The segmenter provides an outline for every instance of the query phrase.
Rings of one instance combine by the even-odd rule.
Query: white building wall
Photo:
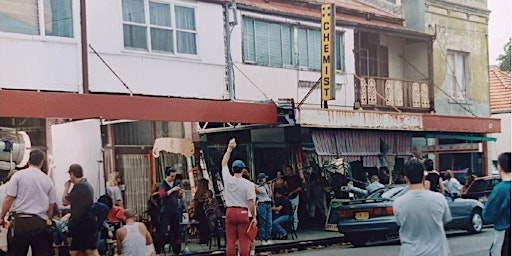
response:
[[[512,120],[511,117],[512,113],[503,113],[499,114],[494,114],[490,117],[497,118],[501,119],[501,133],[495,134],[489,134],[489,138],[490,137],[498,138],[496,142],[488,142],[489,162],[491,165],[493,160],[497,160],[499,154],[503,152],[510,152],[511,150],[512,137],[511,133],[512,129],[511,124]]]
[[[224,35],[223,10],[221,5],[190,1],[179,1],[179,3],[195,8],[195,12],[197,35],[197,55],[181,55],[152,53],[141,51],[124,49],[123,40],[123,32],[122,9],[121,0],[115,1],[87,1],[88,25],[88,41],[135,94],[221,99],[224,93],[225,83]],[[122,84],[90,49],[89,52],[89,59],[90,91],[97,92],[129,93]]]
[[[410,80],[428,80],[428,74],[429,76],[428,67],[428,44],[423,42],[415,43],[408,44],[404,47],[405,57],[410,64],[404,64],[404,78]],[[421,73],[417,72],[420,71]]]
[[[388,52],[389,74],[389,78],[395,78],[400,79],[404,77],[404,66],[402,58],[399,57],[404,55],[404,51],[403,47],[404,43],[404,39],[402,38],[388,36],[384,34],[381,34],[380,39],[380,44],[388,47]]]
[[[309,91],[311,87],[305,87],[299,86],[299,81],[315,82],[320,79],[320,72],[307,71],[294,67],[289,67],[283,68],[263,66],[243,63],[242,34],[242,15],[248,15],[253,18],[257,18],[271,22],[279,22],[297,25],[306,25],[313,28],[318,27],[319,29],[320,24],[269,15],[257,14],[244,11],[240,11],[238,17],[238,24],[233,28],[231,36],[231,52],[234,68],[235,99],[244,100],[266,100],[271,99],[276,101],[280,98],[293,98],[296,103],[300,102]],[[354,29],[343,27],[337,27],[336,31],[344,31],[344,37],[345,73],[337,72],[336,79],[336,99],[328,102],[330,108],[342,108],[353,109],[354,101],[354,84],[355,64],[353,51],[354,41]],[[318,87],[307,99],[304,106],[309,105],[320,106],[320,88]]]
[[[80,39],[79,14],[79,1],[73,1],[73,16],[74,20],[73,25],[74,38],[69,38],[21,34],[0,32],[0,88],[17,89],[44,90],[47,91],[69,91],[76,92],[81,91]]]

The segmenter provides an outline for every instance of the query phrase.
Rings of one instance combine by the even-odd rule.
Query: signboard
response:
[[[480,147],[480,143],[462,143],[458,144],[449,144],[435,145],[425,146],[422,148],[422,152],[427,153],[441,153],[470,152],[482,152]]]
[[[299,111],[299,117],[298,121],[302,127],[342,128],[347,128],[358,129],[356,128],[367,129],[394,130],[423,131],[423,126],[422,115],[413,114],[393,113],[359,111],[330,109],[321,109],[301,108]]]
[[[335,20],[335,8],[334,4],[321,4],[321,15],[322,13],[321,22],[321,101],[335,100],[335,68],[336,64],[335,59],[335,38],[334,40],[336,23]]]

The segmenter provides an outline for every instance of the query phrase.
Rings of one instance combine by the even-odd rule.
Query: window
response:
[[[321,41],[320,34],[320,30],[305,29],[299,28],[298,31],[298,35],[299,61],[298,66],[314,70],[320,70],[321,66],[321,46],[320,48]]]
[[[170,2],[159,2],[144,0],[122,0],[123,18],[123,25],[124,45],[126,48],[146,50],[150,52],[197,54],[196,36],[195,9],[190,7],[176,5]]]
[[[447,67],[446,71],[447,77],[446,81],[451,89],[451,96],[455,99],[460,100],[464,99],[468,97],[467,84],[467,67],[466,63],[467,59],[467,53],[452,51],[448,50],[447,55]]]
[[[5,32],[32,35],[48,36],[67,37],[73,37],[72,0],[32,0],[14,1],[0,0],[0,31]],[[43,10],[41,17],[39,10]]]
[[[243,24],[243,37],[244,59],[247,62],[268,66],[276,66],[280,67],[292,65],[292,31],[291,26],[248,19],[244,19]]]
[[[363,76],[384,77],[389,77],[389,68],[388,47],[386,46],[380,45],[380,39],[379,34],[366,32],[360,32],[359,34],[361,47],[359,50],[359,74]]]
[[[298,28],[285,24],[272,23],[248,18],[243,18],[243,58],[245,63],[252,63],[264,66],[288,67],[296,65],[302,68],[312,70],[320,70],[321,64],[320,43],[320,30],[304,28]],[[336,69],[344,72],[344,39],[342,33],[337,33],[335,38],[336,46]],[[294,61],[293,55],[294,51],[298,53],[298,61]],[[297,33],[297,44],[294,43],[294,32]],[[297,45],[297,50],[293,47]]]

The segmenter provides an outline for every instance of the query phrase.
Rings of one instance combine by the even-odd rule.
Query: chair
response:
[[[290,236],[292,240],[298,239],[297,233],[295,229],[293,227],[293,218],[290,218],[290,219],[284,222],[283,223],[283,227]]]
[[[221,217],[216,220],[215,227],[211,232],[210,240],[208,244],[210,250],[212,247],[213,240],[215,239],[217,244],[217,247],[220,251],[221,247],[221,237],[224,237],[224,242],[226,242],[225,226],[225,222],[224,218]]]

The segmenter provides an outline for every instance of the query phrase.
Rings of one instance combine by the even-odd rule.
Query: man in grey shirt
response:
[[[424,177],[423,173],[424,169],[423,164],[415,160],[413,160],[404,166],[406,183],[408,184],[409,190],[406,194],[396,199],[393,204],[393,210],[399,226],[400,226],[399,233],[401,244],[400,256],[445,256],[449,254],[449,248],[444,228],[444,224],[451,220],[451,214],[446,199],[439,193],[424,189],[423,182]]]
[[[8,245],[9,255],[27,255],[29,245],[32,250],[32,255],[37,256],[53,255],[52,250],[52,235],[48,226],[53,215],[54,204],[56,203],[56,196],[53,184],[51,180],[40,168],[44,165],[45,155],[41,150],[35,149],[30,152],[29,167],[16,172],[12,177],[6,192],[6,197],[3,203],[0,219],[2,226],[6,227],[5,217],[10,209],[14,213],[14,236],[9,238]]]

